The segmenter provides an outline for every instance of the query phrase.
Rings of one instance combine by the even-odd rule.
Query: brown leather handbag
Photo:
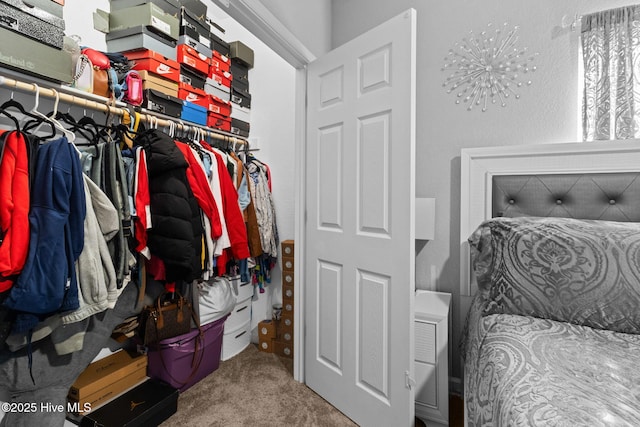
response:
[[[177,292],[172,293],[164,292],[156,300],[154,305],[145,307],[141,313],[139,334],[142,340],[144,345],[156,344],[164,339],[170,338],[190,332],[191,328],[191,320],[196,320],[195,315],[192,309],[190,302]]]
[[[108,98],[110,97],[110,88],[108,71],[103,69],[99,69],[96,67],[94,67],[93,74],[93,94],[101,96]]]

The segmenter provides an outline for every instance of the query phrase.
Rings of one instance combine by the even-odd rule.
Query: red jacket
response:
[[[202,141],[200,144],[214,155],[218,169],[222,194],[224,218],[231,243],[231,256],[237,260],[244,259],[250,257],[248,245],[247,233],[243,215],[238,204],[238,195],[230,175],[221,156],[213,151],[209,145]],[[224,252],[217,260],[218,271],[222,275],[226,265],[227,257]],[[216,168],[216,165],[211,166]]]
[[[187,169],[187,179],[194,195],[197,200],[200,207],[204,213],[209,219],[211,223],[212,233],[212,238],[216,239],[220,237],[222,233],[221,219],[218,214],[218,210],[205,173],[199,165],[189,145],[176,141],[177,146],[183,154],[189,165]]]
[[[0,135],[6,138],[3,157],[0,166],[0,225],[1,229],[0,238],[0,293],[11,288],[16,277],[22,270],[26,260],[29,248],[30,229],[29,224],[29,216],[30,201],[28,159],[26,143],[22,134],[15,131],[3,135],[7,131],[0,131]]]

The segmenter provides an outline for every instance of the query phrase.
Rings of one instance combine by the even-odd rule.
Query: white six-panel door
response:
[[[414,209],[415,187],[415,10],[411,9],[336,49],[309,65],[307,92],[306,207],[305,306],[305,380],[306,384],[361,426],[409,426],[413,421],[414,409],[413,392],[408,384],[413,372],[413,296],[415,277]]]

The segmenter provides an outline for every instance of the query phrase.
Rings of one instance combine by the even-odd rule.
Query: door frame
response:
[[[294,357],[293,376],[296,381],[305,383],[304,366],[304,327],[305,323],[304,290],[303,286],[305,274],[304,268],[305,250],[305,234],[304,229],[306,216],[305,195],[306,176],[304,172],[306,153],[306,129],[307,65],[315,60],[316,56],[289,30],[281,22],[260,0],[211,0],[227,12],[234,19],[262,41],[296,69],[295,94],[295,141],[304,141],[305,143],[295,145],[295,165],[294,169],[295,185],[295,198],[294,255],[296,260],[294,272]]]

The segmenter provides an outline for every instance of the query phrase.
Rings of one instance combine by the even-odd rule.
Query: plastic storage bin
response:
[[[203,338],[199,345],[196,353],[196,344],[199,331],[195,329],[186,334],[160,341],[159,345],[150,347],[148,355],[148,375],[152,378],[160,379],[183,392],[208,375],[215,371],[219,366],[221,353],[224,324],[227,316],[202,326]],[[194,357],[196,365],[199,361],[198,369],[193,372]]]

